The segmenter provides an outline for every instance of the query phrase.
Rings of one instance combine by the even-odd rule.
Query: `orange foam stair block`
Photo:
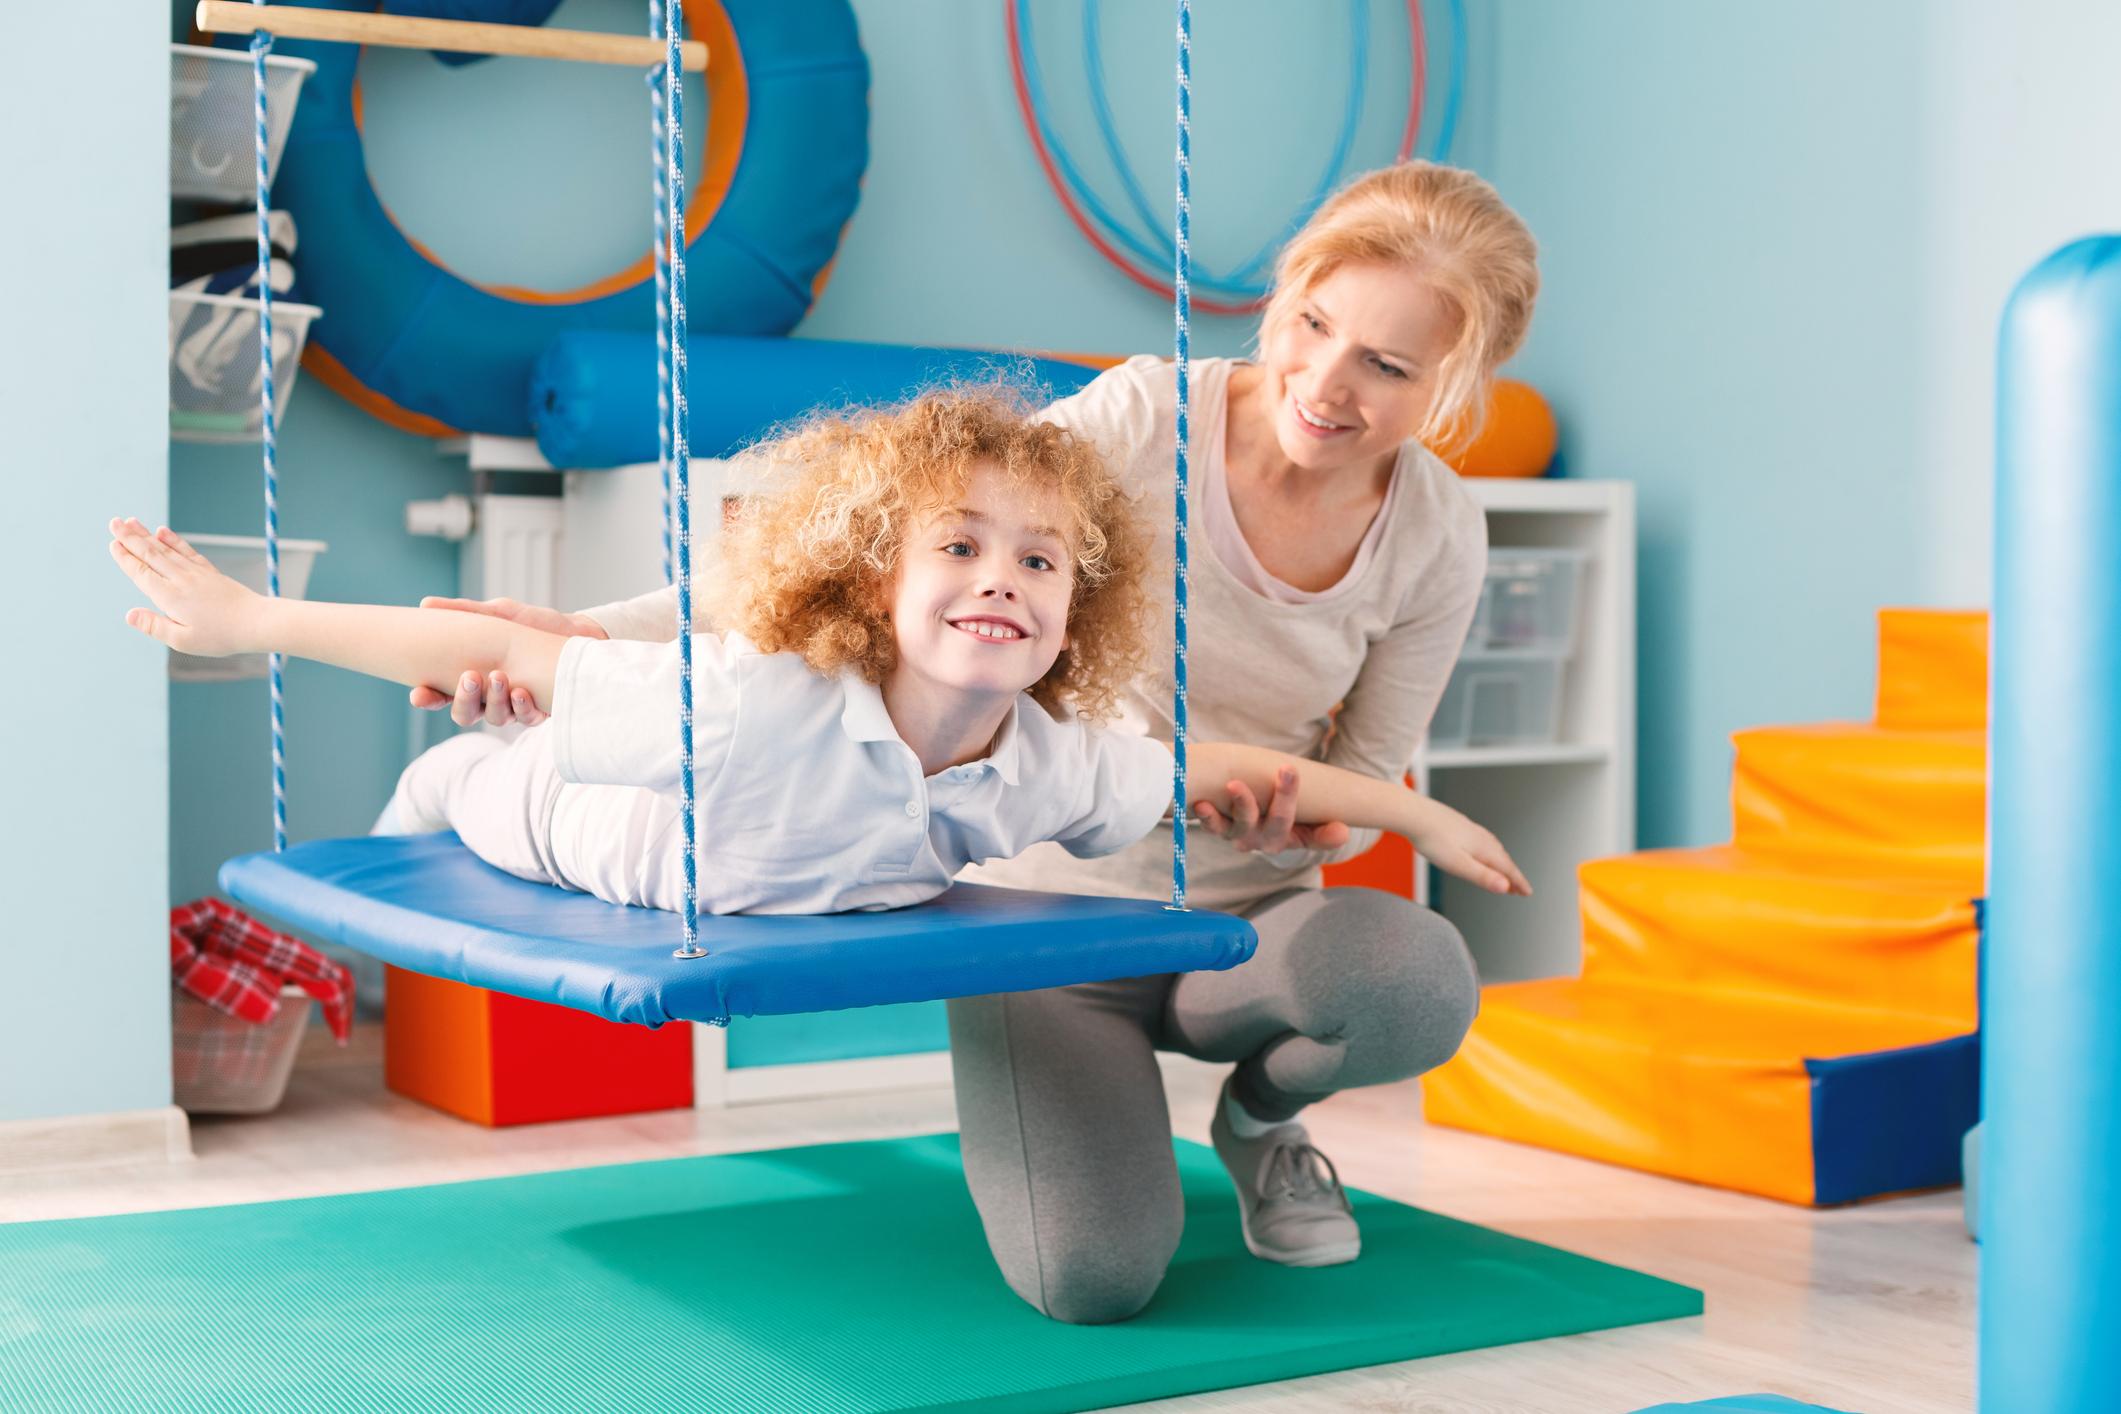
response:
[[[1368,887],[1410,899],[1415,896],[1415,878],[1418,861],[1409,842],[1400,836],[1387,833],[1369,850],[1349,860],[1324,866],[1321,874],[1325,887]]]
[[[1957,1182],[1959,1140],[1976,1116],[1977,1040],[1947,1022],[1773,999],[1570,978],[1492,986],[1459,1056],[1424,1079],[1425,1114],[1430,1121],[1664,1175],[1800,1204],[1828,1204]]]
[[[1978,730],[1896,730],[1851,722],[1765,727],[1736,732],[1732,789],[1735,843],[1749,849],[1802,854],[1899,873],[1935,873],[1978,894],[1983,880],[1987,767],[1985,734]]]
[[[1894,1012],[1971,1030],[1976,1023],[1977,912],[1970,890],[1919,878],[1881,878],[1815,861],[1794,861],[1723,846],[1657,851],[1587,862],[1579,870],[1584,928],[1584,975],[1595,980],[1755,994]]]
[[[1875,719],[1881,727],[1912,730],[1984,730],[1987,724],[1988,616],[1985,612],[1890,609],[1879,613],[1879,669]]]
[[[653,1030],[389,966],[386,970],[385,1081],[391,1090],[478,1124],[500,1126],[690,1107],[693,1102],[692,1033],[689,1024],[675,1023]]]

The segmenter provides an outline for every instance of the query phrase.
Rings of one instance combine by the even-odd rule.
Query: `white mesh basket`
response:
[[[273,1110],[282,1101],[314,1000],[297,985],[282,987],[279,1011],[272,1021],[261,1025],[218,1011],[184,992],[173,990],[173,1083],[175,1104],[191,1113],[254,1114]]]
[[[198,442],[239,442],[260,440],[263,427],[259,341],[260,300],[171,290],[169,337],[170,385],[170,435],[176,440]],[[276,422],[283,419],[311,322],[323,314],[319,307],[276,299],[272,309]]]
[[[248,52],[174,43],[172,50],[170,181],[174,198],[245,204],[255,201],[255,125],[252,62]],[[303,80],[316,69],[313,61],[267,55],[268,184],[277,169]]]
[[[263,538],[210,534],[185,534],[184,538],[209,559],[219,570],[261,594],[268,588],[265,543]],[[244,654],[211,659],[174,651],[170,652],[170,678],[181,681],[228,681],[265,676],[268,666],[266,654]],[[315,558],[329,547],[325,541],[282,538],[279,542],[281,556],[280,575],[281,597],[303,599]]]

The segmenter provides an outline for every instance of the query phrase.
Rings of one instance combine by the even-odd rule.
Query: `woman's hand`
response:
[[[174,649],[201,656],[224,656],[258,649],[256,619],[264,598],[217,570],[208,559],[166,526],[152,532],[136,518],[113,518],[109,524],[111,557],[160,612],[137,608],[127,611],[126,624]]]
[[[1459,812],[1429,798],[1423,800],[1426,822],[1412,841],[1419,855],[1444,871],[1496,894],[1530,896],[1532,887],[1494,834]]]
[[[1240,852],[1278,853],[1292,848],[1333,849],[1345,844],[1351,836],[1347,825],[1338,821],[1300,825],[1295,822],[1298,783],[1295,771],[1284,768],[1277,775],[1276,786],[1263,813],[1252,790],[1242,780],[1227,783],[1230,811],[1227,815],[1206,801],[1196,801],[1192,810],[1199,826],[1208,833],[1224,839]]]
[[[494,672],[483,677],[474,671],[461,675],[453,698],[426,687],[414,687],[410,694],[411,706],[429,711],[448,707],[453,721],[460,726],[470,726],[482,721],[497,726],[513,723],[536,725],[549,715],[539,708],[529,692],[511,684],[506,673]],[[420,608],[483,614],[562,636],[606,639],[604,628],[585,615],[567,613],[506,598],[476,600],[430,596],[421,600]]]

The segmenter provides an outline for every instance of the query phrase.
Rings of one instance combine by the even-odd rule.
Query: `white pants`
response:
[[[426,751],[406,769],[376,829],[378,833],[420,833],[452,829],[478,858],[517,877],[589,893],[608,902],[675,910],[683,907],[682,824],[676,802],[646,788],[571,784],[562,780],[554,764],[551,733],[541,724],[507,740],[488,732],[466,731]]]

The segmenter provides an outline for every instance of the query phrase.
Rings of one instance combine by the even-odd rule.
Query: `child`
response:
[[[699,904],[703,912],[806,913],[906,906],[943,892],[961,867],[1050,840],[1085,858],[1116,851],[1153,830],[1170,802],[1171,754],[1153,739],[1096,727],[1141,662],[1149,549],[1133,508],[1089,445],[996,396],[945,392],[887,411],[828,416],[765,450],[776,470],[770,489],[748,500],[729,535],[713,618],[729,632],[693,635],[693,746],[699,809]],[[510,742],[473,733],[436,746],[407,768],[387,813],[403,831],[454,829],[477,856],[510,873],[628,904],[677,909],[682,897],[676,644],[567,638],[476,613],[267,599],[227,578],[172,532],[113,520],[111,554],[160,612],[133,609],[126,622],[175,649],[207,656],[278,650],[413,685],[451,683],[464,668],[505,672],[553,717]],[[1436,865],[1500,894],[1531,890],[1493,836],[1456,812],[1394,784],[1240,744],[1191,743],[1191,802],[1223,802],[1236,781],[1262,796],[1293,771],[1307,816],[1398,831]]]

